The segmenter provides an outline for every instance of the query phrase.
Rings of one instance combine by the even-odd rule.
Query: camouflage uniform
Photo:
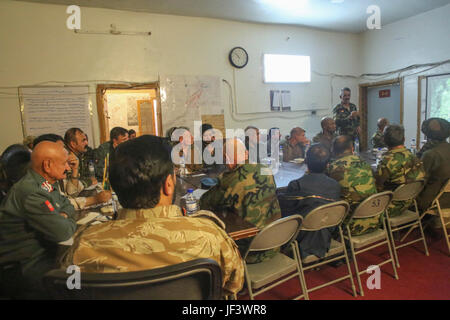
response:
[[[385,153],[377,168],[375,176],[378,191],[391,190],[395,190],[400,185],[420,180],[424,180],[425,176],[423,165],[420,160],[404,147],[393,149]],[[390,217],[398,216],[413,203],[411,201],[392,201],[388,207],[388,212]]]
[[[358,134],[357,135],[356,129],[360,123],[359,117],[355,118],[350,118],[352,111],[358,111],[356,105],[349,103],[350,108],[348,109],[341,104],[336,105],[333,111],[334,118],[336,125],[337,131],[339,135],[349,135],[355,138]]]
[[[52,185],[41,176],[33,170],[29,170],[24,177],[14,185],[4,200],[0,212],[0,273],[2,273],[1,266],[10,263],[18,263],[18,277],[14,279],[7,277],[3,279],[13,282],[17,287],[24,286],[19,294],[25,294],[27,298],[45,298],[40,294],[45,294],[41,281],[43,275],[54,267],[56,256],[57,243],[70,239],[76,229],[75,214],[74,209],[67,198],[61,195],[57,183]],[[60,213],[66,213],[68,218],[63,217]]]
[[[226,209],[230,209],[250,223],[261,229],[270,223],[281,218],[281,210],[276,195],[276,188],[273,175],[262,175],[261,171],[264,167],[260,164],[243,164],[230,171],[223,173],[219,178],[218,184],[203,195],[200,200],[200,208],[208,210],[215,211]],[[256,263],[270,258],[276,254],[276,251],[272,250],[261,253],[249,255],[246,260],[249,263]],[[238,240],[243,253],[250,243],[249,239]]]
[[[200,211],[194,216],[184,217],[178,205],[160,206],[149,209],[120,209],[118,220],[91,226],[84,230],[82,229],[76,234],[74,244],[65,258],[64,265],[74,264],[79,266],[82,272],[106,273],[127,272],[159,268],[200,258],[209,258],[215,260],[221,268],[223,288],[232,293],[236,293],[242,289],[244,278],[244,271],[243,262],[235,243],[227,234],[225,230],[209,219],[202,217],[202,213],[208,216],[214,215],[210,212]]]
[[[331,150],[333,141],[337,136],[334,132],[332,136],[325,135],[323,132],[319,132],[313,139],[313,143],[319,143],[325,147],[329,150]]]
[[[378,131],[372,136],[371,141],[373,145],[373,148],[383,148],[387,147],[387,146],[384,141],[384,139],[383,132]]]
[[[299,143],[294,146],[290,144],[288,139],[287,139],[281,143],[281,145],[283,149],[283,161],[286,162],[299,158],[305,158],[305,150],[304,146],[300,143]]]
[[[357,156],[352,154],[345,154],[340,157],[331,163],[327,170],[328,176],[338,181],[341,186],[341,198],[349,203],[352,211],[365,199],[373,194],[377,193],[375,182],[370,165],[368,164]],[[381,227],[382,223],[382,217],[378,218],[369,218],[353,219],[349,225],[352,235],[360,235],[372,232]],[[348,216],[343,223],[346,224],[349,222]]]

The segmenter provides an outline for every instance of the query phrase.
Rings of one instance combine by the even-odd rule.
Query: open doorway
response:
[[[361,84],[359,85],[360,95],[361,127],[361,146],[362,150],[372,149],[371,137],[377,130],[377,120],[383,117],[388,119],[390,123],[403,124],[403,79],[397,79],[382,82]]]
[[[161,111],[159,95],[159,87],[157,83],[135,86],[119,85],[97,85],[97,106],[99,118],[101,143],[109,140],[109,133],[111,129],[118,126],[128,130],[135,129],[137,136],[148,134],[162,136],[162,128]]]

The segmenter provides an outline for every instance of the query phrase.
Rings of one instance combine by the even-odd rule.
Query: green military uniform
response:
[[[334,118],[336,125],[337,131],[339,135],[349,135],[355,138],[358,135],[356,129],[360,124],[359,117],[355,118],[350,118],[352,112],[358,110],[355,104],[349,103],[349,110],[341,104],[336,105],[333,111]]]
[[[337,136],[334,132],[332,136],[326,135],[322,132],[319,132],[313,139],[313,143],[318,143],[322,145],[328,149],[329,150],[331,150],[332,146],[332,143],[334,139]]]
[[[6,197],[0,209],[0,265],[18,263],[17,267],[19,274],[18,279],[10,279],[6,278],[2,281],[9,280],[18,286],[23,285],[29,297],[37,297],[34,295],[42,293],[41,279],[46,272],[53,268],[55,263],[57,243],[70,239],[76,228],[76,223],[74,217],[75,211],[69,200],[61,195],[57,183],[52,185],[36,172],[29,170],[25,176],[14,185]],[[68,218],[63,217],[60,213],[68,214]]]
[[[440,141],[439,143],[434,145],[434,147],[426,151],[423,155],[421,159],[423,161],[424,169],[426,173],[426,183],[424,189],[417,199],[420,210],[426,210],[431,204],[431,203],[438,194],[444,185],[450,178],[450,167],[449,163],[450,159],[450,144],[445,141]],[[446,193],[441,197],[440,202],[443,208],[450,208],[450,194]]]
[[[284,140],[286,141],[281,142],[281,145],[283,149],[283,161],[286,162],[299,158],[305,158],[305,150],[304,146],[300,143],[297,143],[294,147],[290,144],[288,139]]]
[[[237,214],[260,229],[281,217],[281,212],[276,195],[276,188],[273,175],[265,175],[261,173],[263,169],[270,170],[260,164],[243,164],[230,171],[223,173],[219,178],[218,184],[203,195],[200,200],[200,208],[213,211],[229,209]],[[276,252],[270,251],[255,255],[247,256],[247,262],[252,263],[258,262],[272,257]],[[248,239],[244,239],[238,243],[243,251],[250,243]]]
[[[352,211],[365,199],[373,194],[377,193],[375,182],[370,165],[368,164],[357,156],[350,153],[348,153],[341,156],[331,163],[327,170],[327,175],[336,180],[341,186],[341,198],[349,203]],[[382,226],[382,220],[377,218],[362,218],[360,219],[353,219],[349,227],[351,231],[352,235],[360,235],[372,232]],[[344,224],[350,223],[348,217],[344,222]]]
[[[373,145],[374,148],[383,148],[387,147],[387,146],[384,141],[384,139],[383,132],[377,131],[378,132],[374,133],[371,139],[371,141]]]
[[[377,168],[376,175],[376,182],[378,191],[395,190],[400,185],[416,181],[425,179],[425,173],[422,162],[408,150],[403,145],[401,148],[393,149],[385,153]],[[398,216],[413,203],[411,201],[392,201],[388,207],[389,216],[392,217]]]
[[[95,169],[95,173],[96,177],[99,182],[103,181],[103,178],[105,166],[105,158],[106,160],[108,165],[106,169],[106,173],[107,177],[109,176],[108,171],[111,158],[114,153],[113,143],[109,141],[102,144],[96,149],[94,150],[94,154],[95,164],[94,162]]]

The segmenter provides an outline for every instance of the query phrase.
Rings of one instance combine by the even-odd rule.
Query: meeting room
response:
[[[252,303],[249,315],[275,316],[269,301],[310,300],[450,300],[450,0],[145,0],[123,1],[83,0],[1,0],[0,13],[0,300],[222,300],[223,308],[184,303],[172,308],[174,318],[190,315],[226,316],[242,312],[240,304]]]

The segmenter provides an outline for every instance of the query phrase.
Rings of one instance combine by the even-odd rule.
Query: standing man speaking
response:
[[[334,119],[336,124],[338,135],[347,135],[352,136],[353,140],[360,135],[360,115],[357,108],[354,104],[350,103],[351,91],[348,87],[341,89],[340,99],[341,97],[341,103],[335,106],[333,110]]]

